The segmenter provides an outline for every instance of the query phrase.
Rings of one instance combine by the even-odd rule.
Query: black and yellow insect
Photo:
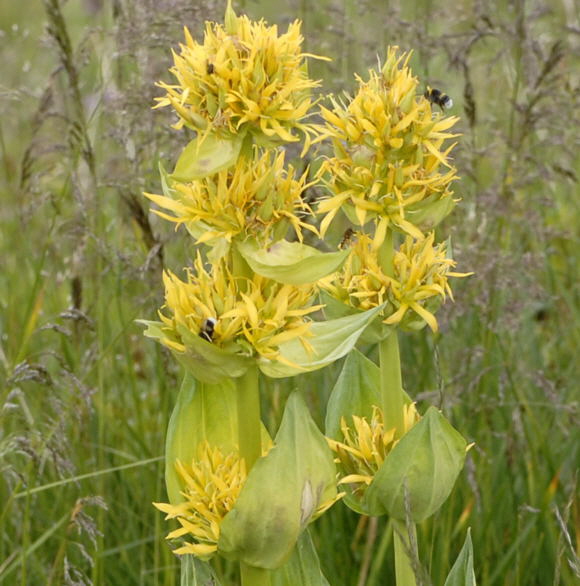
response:
[[[217,323],[217,319],[211,317],[205,319],[199,333],[199,336],[208,342],[212,343],[215,330],[215,326]]]
[[[347,228],[338,246],[339,249],[344,249],[350,246],[354,243],[355,239],[355,233],[353,229],[351,228]]]
[[[428,87],[424,95],[425,98],[430,102],[440,107],[442,111],[450,108],[453,106],[453,102],[452,98],[438,89]]]

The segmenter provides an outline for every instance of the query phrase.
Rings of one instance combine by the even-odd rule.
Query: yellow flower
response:
[[[324,163],[325,178],[332,196],[321,202],[318,211],[325,215],[321,225],[323,235],[339,209],[343,209],[352,221],[362,226],[370,219],[376,218],[379,223],[378,233],[383,235],[390,226],[415,237],[422,237],[422,230],[430,229],[451,210],[454,204],[450,184],[456,178],[456,170],[448,159],[454,144],[443,149],[444,140],[457,136],[446,132],[458,119],[433,112],[430,101],[417,93],[418,79],[412,75],[408,65],[410,54],[397,55],[397,47],[390,47],[385,65],[380,73],[370,69],[368,82],[358,77],[359,89],[356,95],[345,103],[332,99],[333,109],[321,107],[321,114],[326,122],[325,135],[332,140],[335,155]]]
[[[311,305],[316,289],[314,285],[295,286],[282,284],[256,274],[249,278],[233,275],[223,260],[206,270],[199,253],[195,262],[195,274],[189,270],[185,283],[169,271],[164,274],[166,303],[164,307],[171,314],[167,316],[160,312],[165,338],[160,341],[177,352],[185,352],[186,348],[179,331],[182,327],[196,335],[203,332],[208,319],[216,320],[210,340],[219,348],[250,356],[259,355],[270,360],[282,360],[277,348],[281,343],[296,338],[307,348],[311,321],[305,316],[320,309],[321,305]]]
[[[434,244],[434,232],[427,236],[416,240],[407,236],[403,244],[393,255],[394,273],[392,277],[385,274],[379,263],[376,248],[372,239],[366,234],[357,235],[352,247],[352,252],[340,272],[320,281],[319,285],[333,296],[348,305],[361,310],[367,310],[387,302],[387,308],[383,311],[384,324],[415,328],[418,316],[422,325],[425,321],[433,331],[437,331],[437,323],[433,312],[448,295],[453,298],[447,277],[461,277],[469,274],[451,272],[451,268],[455,266],[455,262],[446,256],[446,243]]]
[[[190,554],[207,559],[216,551],[220,533],[220,526],[224,517],[234,506],[247,477],[245,462],[236,452],[224,456],[218,447],[213,448],[206,441],[198,446],[198,459],[185,464],[178,461],[174,464],[185,489],[181,493],[185,500],[177,505],[165,503],[153,503],[155,507],[166,514],[166,519],[177,519],[182,527],[168,534],[167,539],[173,539],[188,536],[193,539],[174,551],[179,555]]]
[[[353,429],[349,428],[345,418],[341,418],[341,430],[344,440],[338,441],[327,438],[330,447],[337,455],[336,462],[340,465],[346,475],[340,480],[340,484],[353,484],[355,493],[362,493],[371,482],[390,452],[399,441],[395,436],[395,429],[385,430],[382,409],[373,405],[370,423],[365,417],[352,415]],[[413,404],[404,406],[404,433],[406,433],[418,422],[420,418]]]
[[[303,38],[300,32],[301,24],[298,20],[290,24],[286,33],[278,35],[277,26],[269,26],[262,20],[253,23],[247,16],[235,16],[229,0],[224,25],[206,22],[203,45],[196,42],[185,29],[186,44],[181,46],[180,54],[174,54],[174,67],[170,70],[177,80],[177,85],[158,83],[166,92],[165,96],[157,99],[157,107],[171,105],[180,117],[177,127],[185,125],[199,132],[215,131],[224,136],[249,131],[259,140],[291,142],[300,140],[291,132],[295,129],[304,134],[306,142],[304,150],[308,148],[311,136],[316,134],[315,126],[304,122],[313,104],[310,94],[311,89],[319,86],[319,82],[310,79],[307,74],[306,57],[320,57],[300,52]]]
[[[158,215],[179,225],[183,223],[198,242],[216,245],[225,240],[228,244],[236,237],[244,238],[248,235],[254,236],[263,244],[285,237],[288,225],[292,226],[298,238],[302,241],[302,228],[317,231],[299,217],[313,212],[303,200],[301,194],[310,185],[306,183],[307,171],[296,180],[294,167],[284,168],[285,153],[281,149],[278,153],[264,152],[261,156],[250,159],[243,158],[234,166],[227,170],[187,183],[173,181],[170,186],[171,197],[151,194],[145,195],[162,208],[169,211],[172,215],[157,211]]]
[[[177,519],[181,527],[169,533],[167,539],[189,538],[182,546],[175,550],[177,555],[191,554],[206,560],[217,551],[222,522],[226,516],[235,506],[247,479],[245,460],[235,451],[225,455],[218,447],[213,447],[205,440],[198,446],[197,455],[189,464],[176,461],[175,467],[184,489],[180,493],[184,500],[178,504],[160,503],[153,503],[155,507],[166,514],[166,520]],[[309,512],[308,523],[313,522],[345,494],[341,493],[321,503]],[[266,503],[267,513],[277,519],[276,503]],[[266,456],[271,446],[263,449],[262,457]],[[318,500],[322,495],[317,495]]]

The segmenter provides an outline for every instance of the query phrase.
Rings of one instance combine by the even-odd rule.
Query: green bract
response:
[[[476,582],[473,564],[473,550],[470,529],[468,529],[467,536],[461,551],[450,572],[445,582],[444,586],[476,586]]]
[[[323,253],[314,248],[298,242],[288,242],[284,240],[278,241],[266,249],[261,248],[255,240],[248,240],[237,245],[239,251],[253,271],[258,274],[285,284],[300,285],[314,282],[339,269],[349,254],[348,250],[329,253]]]
[[[432,515],[446,500],[463,466],[466,448],[466,441],[435,408],[429,408],[425,416],[418,422],[400,439],[389,453],[362,496],[351,492],[348,485],[343,485],[349,490],[343,501],[351,508],[361,514],[374,515],[388,514],[399,520],[405,520],[407,516],[406,503],[412,521],[420,521]],[[340,424],[342,416],[350,426],[353,415],[364,417],[370,421],[374,404],[378,406],[380,399],[379,385],[380,379],[379,368],[357,351],[353,351],[346,360],[342,371],[329,399],[326,421],[326,435],[339,441],[341,437]],[[410,404],[410,398],[405,394],[405,403]]]
[[[306,406],[297,393],[289,398],[281,425],[272,448],[267,455],[256,462],[249,475],[234,508],[226,516],[222,524],[218,549],[225,557],[239,561],[251,566],[270,569],[278,568],[289,559],[297,540],[321,505],[332,502],[337,493],[333,457],[324,437],[312,419]]]
[[[226,139],[219,138],[211,133],[194,139],[184,148],[176,164],[172,177],[175,181],[187,182],[208,176],[230,167],[236,162],[240,153],[244,137],[240,135]]]
[[[165,477],[168,496],[170,504],[176,504],[184,500],[180,493],[183,487],[175,468],[175,461],[186,463],[195,458],[198,446],[205,441],[225,453],[238,450],[238,424],[236,406],[236,387],[234,379],[227,379],[218,384],[203,384],[198,382],[190,375],[186,373],[168,425],[165,454],[166,458]],[[271,440],[266,429],[262,427],[262,445],[271,446]]]
[[[310,331],[313,336],[307,340],[312,349],[307,349],[296,339],[280,345],[280,354],[293,364],[263,360],[258,363],[260,369],[265,375],[275,378],[281,378],[319,369],[328,365],[347,354],[352,350],[361,334],[382,308],[381,306],[358,314],[321,322],[313,322]]]
[[[387,457],[365,494],[369,509],[374,511],[382,509],[396,519],[403,520],[407,518],[407,504],[411,519],[416,522],[422,521],[436,512],[449,496],[457,478],[463,467],[467,443],[464,439],[449,423],[437,409],[430,407],[424,417],[407,433],[403,436]]]

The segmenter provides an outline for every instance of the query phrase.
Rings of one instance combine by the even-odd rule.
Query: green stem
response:
[[[396,327],[387,338],[379,343],[380,379],[381,399],[385,429],[395,429],[395,437],[399,438],[405,433],[404,420],[404,412],[405,400],[402,382],[401,363],[397,328]],[[415,530],[413,524],[408,528],[404,522],[393,521],[393,534],[395,561],[396,586],[417,586],[409,552],[417,559],[416,540],[411,538]],[[394,238],[392,230],[388,230],[383,244],[379,252],[379,263],[384,273],[389,276],[394,276]]]
[[[395,437],[400,438],[404,432],[404,398],[403,391],[398,337],[398,333],[395,329],[385,340],[381,341],[379,345],[381,398],[385,429],[396,429]]]
[[[237,396],[238,436],[240,455],[245,461],[248,474],[262,453],[261,442],[261,427],[259,381],[258,370],[256,366],[251,366],[243,376],[238,379]],[[270,571],[247,565],[240,561],[241,586],[270,586]]]
[[[385,426],[385,430],[395,428],[396,432],[395,437],[401,437],[404,432],[404,396],[403,392],[398,335],[395,327],[391,334],[379,344],[380,374],[381,400]],[[379,262],[384,273],[388,276],[394,276],[393,256],[394,252],[393,231],[389,229],[386,234],[384,243],[379,251]]]
[[[405,522],[399,521],[394,521],[393,528],[394,535],[395,569],[397,586],[416,586],[416,580],[411,561],[413,555],[417,560],[416,540],[411,540],[409,532]],[[414,525],[412,529],[414,534]]]
[[[258,370],[256,366],[251,366],[243,376],[238,379],[237,396],[238,436],[240,456],[245,459],[247,473],[249,473],[255,462],[261,455],[261,429],[260,400],[258,378]]]
[[[246,565],[246,564],[240,562],[241,582],[241,586],[270,586],[271,582],[270,577],[270,571],[264,569]]]

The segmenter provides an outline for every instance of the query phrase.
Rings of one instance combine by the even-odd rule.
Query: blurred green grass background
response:
[[[173,162],[187,138],[170,127],[171,113],[151,110],[157,79],[169,80],[170,49],[181,41],[183,24],[199,37],[206,19],[221,20],[225,3],[176,0],[27,0],[0,3],[0,198],[0,503],[0,584],[174,585],[178,579],[178,564],[164,541],[165,523],[150,502],[165,499],[162,456],[166,424],[176,395],[180,371],[165,351],[144,339],[134,319],[152,317],[163,300],[161,268],[177,270],[192,258],[188,240],[150,214],[142,191],[159,191],[157,161]],[[421,406],[437,404],[474,446],[453,495],[435,517],[419,526],[420,554],[434,585],[441,585],[471,526],[478,583],[483,586],[573,586],[579,578],[578,429],[580,318],[578,264],[580,214],[579,171],[580,24],[578,6],[572,1],[379,1],[323,0],[317,3],[295,2],[237,2],[235,8],[283,27],[294,18],[303,18],[307,51],[333,57],[333,63],[313,62],[312,71],[328,92],[354,88],[353,72],[364,74],[391,43],[414,52],[411,65],[424,84],[441,88],[453,97],[463,136],[454,156],[462,178],[455,190],[463,201],[439,232],[451,236],[459,270],[476,272],[455,287],[456,300],[440,312],[442,332],[407,335],[402,340],[405,387]],[[314,534],[326,575],[333,586],[379,586],[393,583],[390,537],[385,520],[362,520],[339,504],[315,525]],[[266,424],[275,429],[289,391],[303,389],[319,422],[340,364],[313,375],[263,384]]]

